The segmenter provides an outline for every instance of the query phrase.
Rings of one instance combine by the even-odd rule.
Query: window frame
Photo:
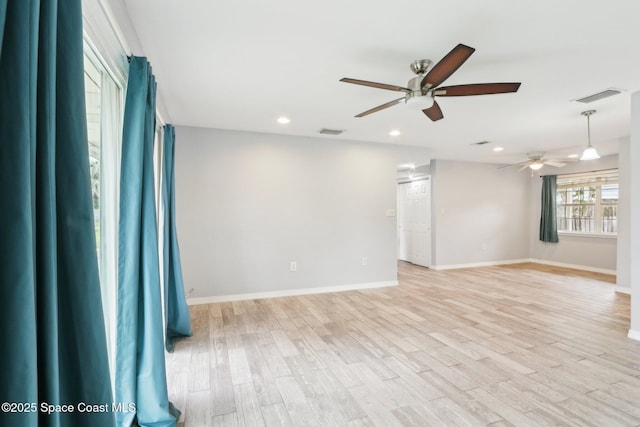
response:
[[[571,218],[566,216],[566,211],[567,207],[576,206],[581,205],[574,203],[558,203],[561,198],[560,192],[572,189],[578,190],[588,188],[593,188],[595,193],[594,202],[585,204],[587,206],[593,206],[593,217],[594,230],[601,230],[604,226],[602,211],[603,207],[608,206],[613,206],[616,212],[616,231],[612,232],[598,231],[561,230],[560,227],[561,220],[559,216],[557,219],[558,229],[558,235],[583,237],[592,238],[617,238],[617,209],[619,200],[615,203],[603,203],[602,198],[602,186],[607,185],[618,185],[619,192],[618,168],[600,171],[563,175],[558,175],[557,179],[556,198],[556,213],[564,206],[564,214],[563,219],[570,220]]]

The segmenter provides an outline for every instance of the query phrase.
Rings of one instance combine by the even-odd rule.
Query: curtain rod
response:
[[[555,174],[539,175],[540,179],[541,178],[545,176],[565,176],[576,175],[580,174],[593,173],[609,171],[615,171],[618,169],[616,168],[610,168],[606,169],[603,169],[587,171],[570,173],[564,174]]]
[[[103,0],[99,0],[99,4],[106,18],[108,23],[112,30],[116,38],[119,45],[124,52],[127,57],[127,61],[130,62],[131,56],[133,56],[132,52],[129,56],[127,53],[132,51],[121,28],[117,22],[111,9],[109,5]],[[166,122],[156,107],[156,119],[160,122],[162,126],[166,125]]]

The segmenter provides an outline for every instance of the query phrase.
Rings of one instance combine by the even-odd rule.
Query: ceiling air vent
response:
[[[339,135],[344,132],[343,131],[343,130],[328,129],[324,128],[319,131],[320,134],[333,135]]]
[[[486,141],[486,140],[484,141],[477,142],[470,144],[473,145],[483,145],[491,143],[489,142],[491,141]]]
[[[595,94],[594,94],[575,100],[576,102],[587,103],[591,103],[605,98],[619,94],[621,91],[617,89],[608,89]]]

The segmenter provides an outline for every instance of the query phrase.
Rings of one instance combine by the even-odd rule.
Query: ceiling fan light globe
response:
[[[600,157],[595,148],[591,146],[588,146],[584,151],[581,157],[580,156],[580,160],[594,160],[600,158]]]
[[[543,163],[540,163],[536,162],[538,163],[533,163],[529,165],[530,169],[534,170],[536,171],[541,169],[544,165]]]
[[[406,98],[405,102],[410,109],[418,110],[422,110],[427,109],[432,107],[434,103],[433,97],[426,95],[422,95],[418,96],[413,96]]]

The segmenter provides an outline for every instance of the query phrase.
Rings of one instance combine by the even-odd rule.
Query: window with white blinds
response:
[[[562,175],[557,175],[557,197],[556,202],[558,231],[574,233],[616,235],[617,229],[618,181],[618,169],[607,170],[585,173]]]

